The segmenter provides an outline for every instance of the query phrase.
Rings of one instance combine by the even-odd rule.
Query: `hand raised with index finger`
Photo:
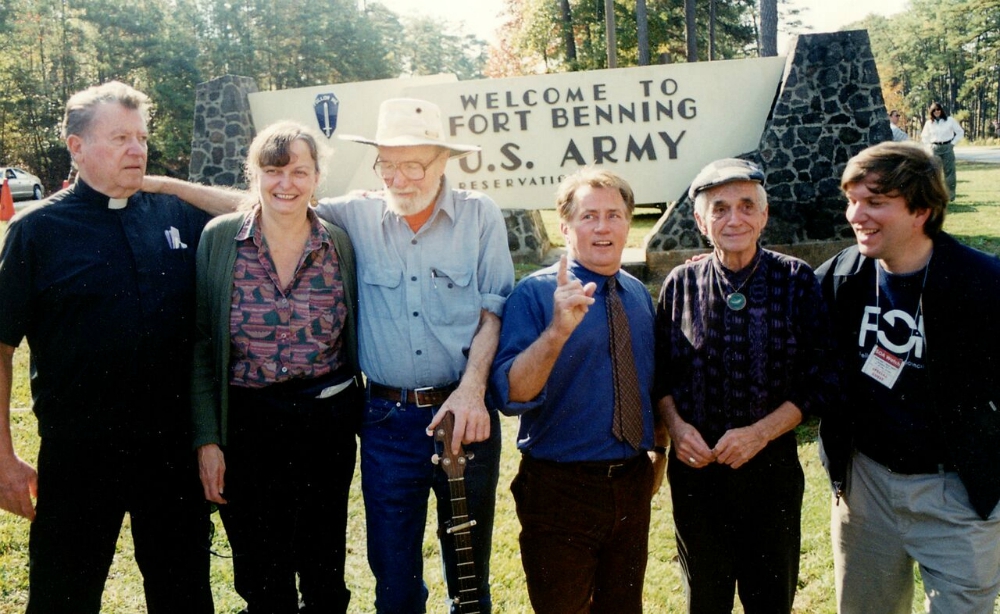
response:
[[[594,301],[593,295],[596,289],[596,284],[592,282],[584,285],[578,280],[569,278],[567,256],[563,255],[560,260],[557,275],[557,287],[554,293],[553,317],[552,326],[553,330],[564,337],[568,337],[580,323]]]
[[[560,257],[556,280],[557,282],[557,287],[565,286],[569,282],[568,271],[568,257],[564,254]]]

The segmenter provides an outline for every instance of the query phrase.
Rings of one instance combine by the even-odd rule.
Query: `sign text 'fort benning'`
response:
[[[312,101],[325,92],[334,94],[339,103],[335,134],[374,135],[379,103],[389,97],[411,97],[431,100],[441,107],[449,142],[480,145],[483,151],[449,164],[446,174],[454,187],[485,191],[505,208],[552,208],[554,188],[564,176],[585,165],[608,167],[624,176],[634,187],[638,203],[675,201],[701,166],[713,159],[755,150],[780,80],[785,58],[758,59],[631,68],[459,82],[451,75],[332,85],[249,95],[256,129],[283,119],[294,119],[312,126],[317,123]],[[381,187],[371,170],[375,148],[334,139],[330,141],[336,152],[325,170],[324,195],[336,195],[352,189]]]

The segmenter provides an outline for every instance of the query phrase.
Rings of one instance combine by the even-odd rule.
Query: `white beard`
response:
[[[432,204],[434,195],[421,197],[419,196],[410,196],[403,198],[398,197],[387,188],[384,193],[387,206],[392,212],[403,217],[413,215],[422,211]]]

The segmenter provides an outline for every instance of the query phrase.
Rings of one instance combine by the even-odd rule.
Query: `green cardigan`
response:
[[[233,273],[237,250],[235,237],[250,212],[244,211],[218,217],[210,222],[203,232],[197,252],[197,291],[196,336],[192,373],[193,444],[195,448],[212,443],[224,445],[227,438],[230,347],[230,319]],[[344,330],[344,348],[347,354],[347,361],[361,381],[357,349],[357,287],[354,252],[348,236],[344,230],[327,222],[319,220],[332,237],[344,284],[347,313]]]

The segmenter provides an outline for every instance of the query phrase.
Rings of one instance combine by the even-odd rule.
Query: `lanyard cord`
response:
[[[923,338],[925,352],[927,349],[927,340],[920,330],[920,319],[923,309],[922,301],[928,275],[930,263],[930,258],[924,268],[924,273],[919,296],[918,297],[918,304],[914,320],[918,336]],[[877,336],[879,332],[879,327],[881,318],[880,299],[880,271],[883,266],[877,261],[875,262],[876,274],[875,286],[876,302],[876,307],[880,315],[876,319],[876,346],[878,343]],[[910,346],[904,359],[904,362],[908,362],[910,354],[913,348],[913,344],[909,344]]]

